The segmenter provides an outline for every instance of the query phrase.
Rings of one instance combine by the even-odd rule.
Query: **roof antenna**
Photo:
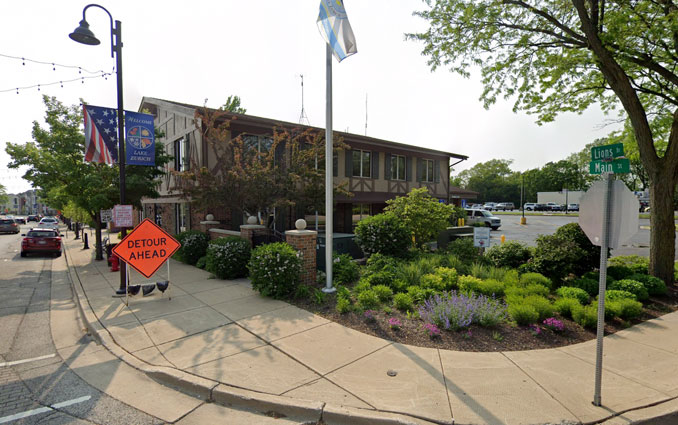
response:
[[[301,111],[299,119],[299,124],[304,124],[310,126],[310,122],[306,114],[304,106],[304,78],[303,74],[300,74],[301,82]]]
[[[368,118],[368,95],[366,92],[365,109],[365,136],[367,136]]]

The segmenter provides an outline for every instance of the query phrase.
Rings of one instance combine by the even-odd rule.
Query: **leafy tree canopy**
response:
[[[235,95],[230,95],[227,99],[225,104],[220,107],[219,110],[232,112],[240,114],[246,114],[246,109],[241,106],[241,100],[239,96]]]

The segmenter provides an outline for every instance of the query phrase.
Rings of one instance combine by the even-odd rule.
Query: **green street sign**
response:
[[[630,161],[626,158],[620,158],[612,161],[594,161],[590,162],[590,174],[600,174],[606,172],[615,174],[626,173],[630,173]]]
[[[591,153],[592,161],[595,161],[607,159],[611,159],[624,156],[623,143],[614,144],[603,146],[593,147]]]

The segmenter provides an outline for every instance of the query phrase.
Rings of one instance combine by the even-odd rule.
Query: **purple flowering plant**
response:
[[[453,290],[442,294],[437,294],[424,302],[419,309],[419,315],[424,320],[446,330],[457,330],[469,327],[473,322],[483,326],[494,326],[506,320],[507,316],[507,306],[500,300],[482,295],[458,293]]]
[[[423,324],[423,328],[428,332],[430,338],[433,339],[441,337],[441,332],[439,328],[434,324],[430,323]]]
[[[556,332],[561,332],[564,330],[564,326],[563,322],[553,317],[552,317],[545,319],[543,322],[544,326],[549,329]]]
[[[532,324],[528,326],[530,330],[534,336],[537,336],[541,334],[541,328],[536,324]]]
[[[402,323],[398,318],[392,317],[393,318],[389,318],[388,322],[390,327],[394,330],[399,330],[402,325]]]

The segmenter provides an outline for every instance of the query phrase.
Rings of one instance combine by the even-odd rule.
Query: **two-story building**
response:
[[[413,188],[426,187],[431,195],[442,202],[459,204],[462,199],[476,199],[477,193],[450,186],[450,167],[469,158],[463,155],[430,149],[349,133],[335,132],[336,137],[341,137],[349,149],[339,151],[334,160],[334,184],[345,183],[345,187],[352,193],[353,197],[335,196],[334,232],[351,233],[358,221],[368,216],[380,213],[386,205],[386,201],[406,194]],[[208,167],[218,160],[215,153],[202,138],[201,127],[203,123],[196,119],[196,110],[202,107],[148,97],[144,97],[138,111],[152,114],[155,118],[155,127],[163,132],[164,137],[156,142],[164,144],[166,152],[174,156],[174,161],[168,168],[179,171],[187,171],[190,166]],[[175,186],[174,176],[168,173],[159,189],[160,197],[142,200],[143,216],[152,218],[168,231],[177,233],[186,229],[198,228],[207,213],[213,214],[223,227],[235,229],[246,219],[232,211],[209,211],[200,213],[193,211],[188,200],[172,190]],[[274,128],[295,129],[312,129],[324,133],[324,129],[242,114],[227,112],[226,117],[230,122],[229,137],[244,136],[249,144],[270,145]],[[276,212],[275,226],[281,231],[292,228],[295,220],[304,216],[304,212],[289,210]]]

